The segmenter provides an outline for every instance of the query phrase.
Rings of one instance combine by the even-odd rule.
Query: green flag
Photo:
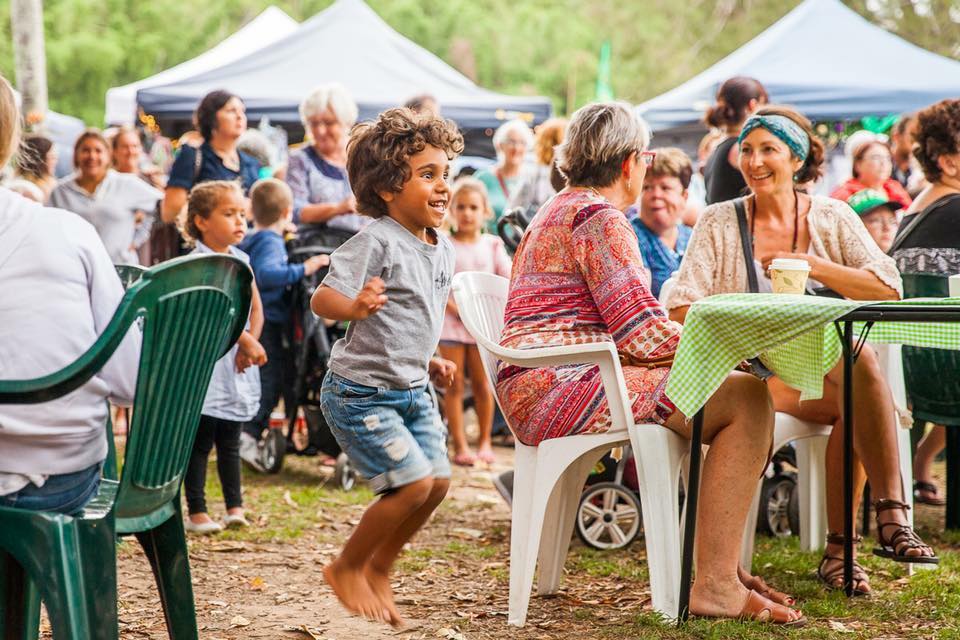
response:
[[[614,93],[610,81],[611,58],[612,43],[608,40],[603,43],[601,47],[598,64],[595,97],[596,101],[608,101],[614,99]]]

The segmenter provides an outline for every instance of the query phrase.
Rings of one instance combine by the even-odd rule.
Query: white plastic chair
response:
[[[612,419],[612,428],[608,433],[576,435],[547,440],[535,447],[516,442],[511,532],[509,609],[508,624],[522,627],[525,621],[536,564],[540,559],[538,594],[556,593],[571,539],[577,508],[587,474],[604,452],[630,441],[636,461],[653,609],[673,619],[677,616],[680,577],[679,482],[681,464],[688,446],[678,435],[656,424],[635,425],[624,378],[614,344],[609,342],[517,350],[499,346],[509,280],[487,273],[465,272],[454,275],[453,291],[462,322],[477,342],[489,383],[495,385],[498,360],[528,368],[575,364],[596,364],[599,368]]]
[[[800,529],[799,533],[801,550],[815,551],[823,548],[827,531],[825,462],[827,441],[833,426],[806,421],[784,413],[776,412],[773,451],[793,442],[796,453]],[[872,346],[878,354],[882,371],[893,393],[895,404],[902,409],[906,408],[905,390],[899,345],[877,344]],[[909,430],[897,428],[901,475],[903,480],[905,501],[912,506],[912,457]],[[759,510],[761,480],[758,486],[744,532],[741,562],[748,571],[752,564],[756,523]],[[675,284],[675,277],[671,276],[661,287],[660,301],[664,303]],[[912,509],[908,514],[912,525]],[[960,294],[960,281],[958,281],[958,294]]]

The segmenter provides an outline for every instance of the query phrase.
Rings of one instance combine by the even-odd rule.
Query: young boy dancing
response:
[[[456,367],[451,362],[431,357],[437,347],[454,267],[454,250],[449,240],[437,231],[446,213],[450,192],[448,182],[449,161],[463,150],[463,139],[452,122],[402,109],[383,111],[376,121],[357,125],[351,133],[347,162],[349,178],[361,212],[377,219],[332,254],[329,272],[312,298],[312,311],[325,318],[351,321],[346,336],[333,345],[328,372],[321,390],[321,409],[340,445],[380,499],[367,509],[338,558],[323,569],[325,578],[347,610],[398,626],[402,624],[389,582],[389,573],[404,544],[421,528],[446,495],[451,471],[446,452],[446,430],[425,388],[429,377],[440,387],[450,384]]]

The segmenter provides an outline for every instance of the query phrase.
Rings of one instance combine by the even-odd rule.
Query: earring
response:
[[[630,189],[631,191],[632,179],[628,178],[627,185],[626,184],[628,192]]]

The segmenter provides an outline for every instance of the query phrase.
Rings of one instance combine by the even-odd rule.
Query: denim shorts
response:
[[[97,463],[86,469],[72,473],[49,476],[42,488],[30,483],[18,491],[0,497],[0,506],[11,507],[24,510],[57,512],[73,516],[77,516],[96,494],[100,484],[101,464]]]
[[[321,407],[325,418],[338,443],[360,475],[366,478],[373,491],[380,494],[428,477],[449,478],[451,474],[446,445],[447,431],[425,386],[396,390],[358,384],[328,371],[323,381],[321,393]]]

